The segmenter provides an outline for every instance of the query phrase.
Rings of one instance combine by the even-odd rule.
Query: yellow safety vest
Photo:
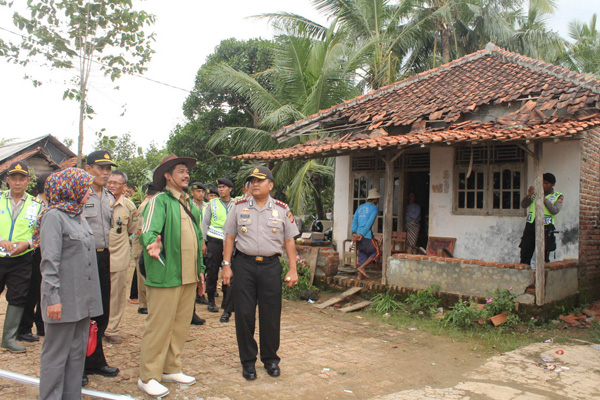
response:
[[[532,196],[532,201],[528,208],[527,217],[527,222],[532,224],[535,220],[535,196],[536,195]],[[544,225],[555,224],[555,215],[550,213],[545,204],[544,205]],[[554,192],[544,197],[550,200],[552,204],[555,204],[558,200],[563,194],[559,192]]]

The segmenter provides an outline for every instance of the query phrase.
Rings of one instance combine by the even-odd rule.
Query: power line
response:
[[[158,84],[178,90],[183,91],[187,93],[197,95],[197,93],[191,90],[185,89],[168,83],[147,77],[137,73],[131,73],[127,75],[129,75],[149,81]],[[20,37],[24,39],[31,40],[40,44],[38,40],[30,38],[22,34],[0,26],[0,30],[5,31],[12,34]],[[110,66],[99,61],[92,59],[91,58],[91,62],[105,67],[110,68]],[[77,57],[82,58],[79,54]]]

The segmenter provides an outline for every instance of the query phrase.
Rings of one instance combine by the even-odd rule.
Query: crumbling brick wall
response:
[[[594,128],[585,132],[581,145],[580,199],[579,234],[579,273],[578,277],[582,303],[600,298],[600,129]]]

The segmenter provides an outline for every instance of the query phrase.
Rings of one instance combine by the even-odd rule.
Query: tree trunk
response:
[[[441,34],[441,39],[443,65],[450,62],[450,33],[448,29],[443,27],[442,27],[440,32]]]

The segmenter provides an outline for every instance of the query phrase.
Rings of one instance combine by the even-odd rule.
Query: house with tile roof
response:
[[[546,304],[566,297],[597,298],[600,287],[600,92],[600,80],[489,45],[485,49],[326,109],[274,132],[272,137],[281,142],[293,136],[305,136],[307,141],[289,148],[245,154],[237,157],[251,162],[322,157],[336,157],[333,237],[339,249],[350,236],[352,216],[357,207],[365,201],[369,189],[376,188],[382,193],[380,212],[373,230],[383,234],[383,284],[422,289],[436,283],[444,292],[483,297],[487,290],[513,286],[524,303]],[[547,265],[543,260],[543,239],[540,234],[534,269],[519,262],[519,244],[525,222],[525,210],[519,206],[531,185],[541,192],[541,174],[552,172],[557,178],[555,189],[564,194],[564,202],[556,223],[558,247]],[[456,238],[453,254],[427,256],[402,254],[391,256],[391,232],[404,231],[404,209],[408,192],[414,192],[422,208],[421,246],[431,237]],[[540,199],[538,213],[543,212]]]
[[[63,164],[67,165],[76,159],[76,155],[54,136],[48,134],[40,137],[24,141],[16,142],[10,142],[4,146],[0,146],[0,180],[4,180],[7,171],[10,164],[15,161],[26,161],[30,167],[37,173],[49,171],[53,171],[65,168]]]

